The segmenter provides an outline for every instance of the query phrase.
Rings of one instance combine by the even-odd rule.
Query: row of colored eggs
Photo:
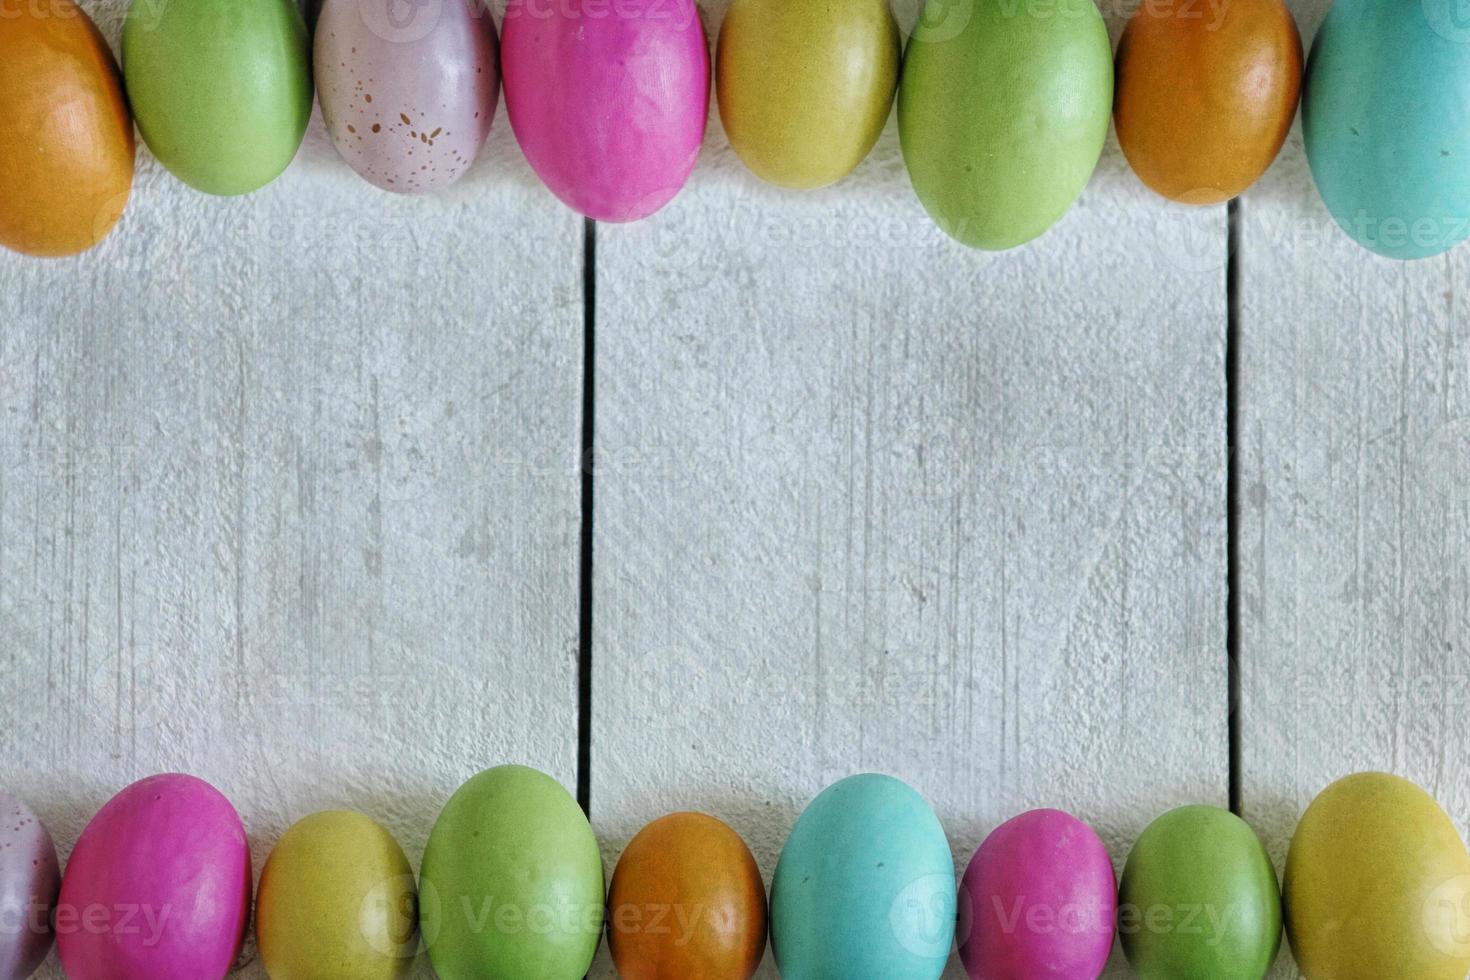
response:
[[[620,857],[606,899],[598,844],[577,802],[550,776],[507,765],[478,774],[452,795],[432,829],[417,881],[398,842],[372,818],[346,811],[317,812],[289,828],[266,861],[254,905],[259,956],[273,980],[392,980],[405,974],[422,944],[437,974],[447,980],[575,980],[585,974],[606,930],[613,962],[628,980],[749,980],[770,941],[782,976],[799,979],[880,977],[886,980],[937,980],[956,941],[970,977],[994,980],[1097,980],[1117,936],[1139,975],[1160,980],[1260,980],[1276,960],[1284,929],[1308,980],[1463,980],[1470,965],[1470,857],[1451,821],[1431,797],[1409,781],[1377,772],[1350,776],[1325,789],[1306,811],[1291,841],[1283,890],[1264,847],[1247,823],[1220,807],[1185,806],[1160,816],[1138,837],[1118,883],[1108,852],[1090,826],[1059,810],[1032,810],[1003,824],[984,840],[958,883],[946,834],[922,796],[895,778],[871,774],[846,778],[821,793],[798,819],[775,868],[769,902],[757,864],[739,835],[714,817],[682,812],[655,820],[636,835]],[[38,967],[56,934],[63,969],[75,980],[220,980],[237,960],[251,912],[251,863],[245,833],[233,806],[213,787],[188,775],[160,775],[132,784],[107,803],[83,832],[61,877],[51,837],[24,805],[0,795],[0,909],[11,928],[0,930],[0,980],[21,980]]]
[[[932,0],[904,55],[888,0],[734,0],[720,34],[717,69],[720,112],[736,152],[760,176],[783,187],[813,188],[842,179],[870,153],[897,93],[902,148],[917,195],[942,228],[968,245],[1004,250],[1040,235],[1071,207],[1095,168],[1113,115],[1123,151],[1143,181],[1168,198],[1195,204],[1220,202],[1245,190],[1276,158],[1296,111],[1303,70],[1299,33],[1281,0],[1143,3],[1129,23],[1115,61],[1093,0]],[[571,208],[602,221],[633,221],[662,207],[682,188],[700,152],[712,74],[705,34],[693,0],[510,0],[501,43],[479,0],[437,0],[407,5],[370,0],[325,0],[316,29],[314,68],[323,114],[336,148],[358,173],[384,189],[428,192],[457,180],[479,153],[495,112],[502,67],[511,125],[535,172]],[[132,182],[134,113],[143,138],[168,170],[199,190],[228,196],[269,184],[290,163],[304,135],[313,101],[311,41],[293,0],[135,1],[122,34],[125,90],[105,43],[72,0],[31,0],[0,21],[0,164],[9,185],[0,203],[0,243],[36,255],[72,254],[96,244],[120,218]],[[1339,0],[1319,36],[1307,73],[1304,119],[1309,160],[1324,198],[1341,225],[1369,248],[1401,259],[1436,254],[1470,233],[1470,46],[1457,34],[1449,0]]]

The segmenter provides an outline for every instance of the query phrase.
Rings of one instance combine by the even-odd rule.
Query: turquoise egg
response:
[[[803,812],[780,856],[771,888],[771,940],[781,975],[788,980],[936,980],[943,972],[953,939],[957,893],[953,859],[944,831],[926,800],[903,782],[885,775],[867,774],[846,778],[823,791]]]
[[[1390,258],[1413,259],[1438,255],[1470,235],[1470,26],[1456,13],[1457,0],[1337,0],[1316,36],[1304,79],[1303,120],[1306,154],[1320,194],[1337,223],[1364,247]]]

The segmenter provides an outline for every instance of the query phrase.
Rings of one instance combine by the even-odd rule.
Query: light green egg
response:
[[[593,831],[577,802],[557,781],[538,771],[520,766],[501,766],[473,777],[452,796],[435,823],[425,852],[421,872],[421,929],[433,966],[441,980],[578,980],[586,974],[601,938],[605,890],[600,853]]]
[[[1042,234],[1073,205],[1097,165],[1109,127],[1113,93],[1113,66],[1108,33],[1093,0],[931,0],[907,50],[898,100],[899,127],[903,153],[914,187],[925,208],[946,233],[967,245],[992,250],[1010,249]]]
[[[1118,888],[1118,930],[1123,951],[1141,980],[1262,980],[1277,957],[1282,933],[1281,901],[1275,870],[1263,845],[1248,823],[1224,808],[1194,804],[1166,812],[1147,827],[1131,850]]]
[[[123,62],[127,90],[140,132],[149,149],[172,174],[196,189],[215,195],[240,195],[256,190],[275,180],[291,162],[301,144],[310,116],[313,96],[308,35],[301,13],[292,0],[134,0],[123,30]]]

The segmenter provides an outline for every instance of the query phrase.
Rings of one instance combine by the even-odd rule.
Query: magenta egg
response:
[[[972,980],[1095,980],[1105,968],[1113,940],[1117,892],[1112,864],[1104,844],[1087,824],[1062,811],[1046,809],[1027,812],[1004,823],[988,836],[971,860],[960,887],[958,937],[962,962]]]
[[[576,211],[600,221],[625,222],[648,216],[666,204],[684,186],[699,154],[707,120],[710,80],[709,50],[700,16],[692,0],[511,0],[503,26],[502,58],[507,109],[514,132],[533,169],[552,192]]]
[[[381,189],[403,193],[424,193],[442,189],[460,178],[477,157],[489,133],[499,97],[497,38],[493,20],[479,0],[415,0],[411,4],[378,0],[324,0],[317,26],[314,53],[316,81],[324,120],[336,150],[358,174]]]
[[[66,866],[55,918],[58,954],[70,980],[120,980],[145,977],[151,980],[220,980],[230,971],[243,939],[250,905],[251,867],[248,843],[241,821],[231,803],[208,783],[188,775],[166,774],[142,779],[116,794],[86,826]]]

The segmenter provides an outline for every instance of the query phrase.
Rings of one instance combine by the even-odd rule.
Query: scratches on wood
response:
[[[1451,283],[1465,276],[1470,263],[1463,248],[1437,259],[1405,264],[1379,259],[1357,247],[1331,223],[1311,183],[1297,134],[1257,189],[1243,226],[1242,457],[1241,533],[1251,546],[1242,550],[1242,634],[1243,787],[1248,813],[1280,866],[1301,811],[1326,784],[1353,771],[1384,768],[1410,777],[1436,794],[1464,833],[1470,812],[1470,789],[1462,761],[1470,750],[1470,727],[1463,722],[1470,665],[1464,654],[1470,627],[1470,442],[1467,323],[1458,313]],[[1294,10],[1303,26],[1319,23],[1328,0],[1296,0]],[[1288,957],[1281,958],[1275,975],[1295,976]]]
[[[647,818],[685,806],[711,810],[745,834],[767,874],[798,811],[828,781],[869,768],[904,776],[933,800],[963,858],[998,820],[1028,806],[1066,805],[1093,819],[1120,858],[1149,815],[1180,801],[1224,802],[1228,778],[1224,644],[1222,369],[1225,298],[1218,268],[1202,272],[1164,262],[1177,236],[1216,232],[1224,265],[1224,209],[1194,211],[1179,220],[1118,172],[1102,174],[1077,211],[1033,248],[993,257],[947,244],[907,192],[892,132],[853,181],[817,195],[786,195],[757,185],[731,157],[716,128],[691,187],[663,213],[638,226],[599,228],[598,458],[636,463],[598,469],[593,793],[608,864]],[[1134,248],[1101,252],[1082,243],[1115,236],[1119,211],[1128,211]]]
[[[216,783],[239,807],[259,863],[288,823],[325,806],[358,808],[383,821],[416,858],[441,803],[473,771],[509,761],[535,765],[575,785],[577,585],[581,223],[534,189],[505,127],[465,185],[436,199],[388,199],[332,161],[317,123],[299,162],[277,185],[243,200],[213,201],[185,189],[145,157],[124,226],[91,256],[50,264],[0,253],[0,663],[7,680],[0,717],[0,785],[29,799],[67,850],[103,801],[128,781],[157,771],[188,770]],[[435,231],[410,240],[400,230],[416,224]]]

